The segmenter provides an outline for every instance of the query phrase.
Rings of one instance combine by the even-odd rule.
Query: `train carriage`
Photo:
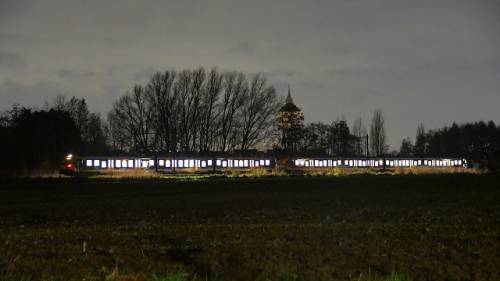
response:
[[[269,155],[247,156],[234,156],[225,154],[209,156],[189,155],[161,155],[149,157],[115,156],[110,157],[90,156],[77,157],[70,154],[66,157],[60,173],[72,175],[87,171],[102,171],[136,169],[146,169],[164,172],[211,172],[233,170],[246,170],[258,168],[271,169],[276,167],[278,162],[275,157]],[[379,158],[347,158],[325,157],[292,157],[284,168],[289,169],[311,169],[334,168],[375,168],[384,169],[422,167],[437,168],[452,167],[469,167],[467,160],[460,158],[399,158],[395,157]]]

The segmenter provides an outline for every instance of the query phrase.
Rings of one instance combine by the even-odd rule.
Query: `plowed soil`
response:
[[[52,180],[6,183],[0,185],[0,276],[21,276],[36,280],[104,280],[114,269],[125,275],[161,275],[181,272],[202,280],[257,280],[266,278],[288,280],[357,280],[358,276],[385,275],[396,272],[418,280],[500,280],[500,175],[425,175],[421,176],[352,176],[332,178],[313,177],[187,181],[159,181],[115,182],[68,180]]]

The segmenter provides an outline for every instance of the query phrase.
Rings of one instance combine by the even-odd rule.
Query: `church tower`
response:
[[[303,124],[304,117],[300,109],[294,104],[290,91],[290,86],[288,86],[288,92],[285,103],[280,109],[278,113],[278,125],[281,131],[282,135],[281,144],[283,149],[287,151],[294,152],[298,151],[298,142],[300,139],[302,134]]]

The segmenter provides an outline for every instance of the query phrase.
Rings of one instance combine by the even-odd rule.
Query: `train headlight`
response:
[[[73,156],[72,154],[69,154],[64,158],[69,161],[70,160],[74,157]]]

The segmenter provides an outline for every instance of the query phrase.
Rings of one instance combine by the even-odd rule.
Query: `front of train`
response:
[[[61,165],[60,170],[60,174],[72,176],[77,172],[77,161],[76,157],[72,154],[71,153],[67,155],[66,155],[62,164]]]

